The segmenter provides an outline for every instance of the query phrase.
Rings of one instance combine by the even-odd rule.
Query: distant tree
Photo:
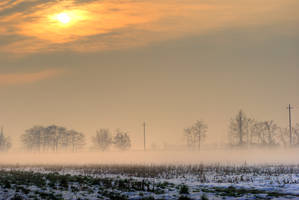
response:
[[[73,130],[67,130],[66,128],[54,125],[52,125],[47,127],[37,126],[27,130],[25,132],[21,137],[22,142],[25,148],[30,151],[51,151],[55,152],[60,151],[68,151],[66,150],[76,151],[84,146],[85,142],[85,138],[83,134]]]
[[[41,151],[41,147],[42,149],[42,146],[44,151],[44,146],[46,143],[42,140],[45,138],[44,131],[45,131],[43,127],[39,126],[34,126],[34,127],[25,131],[25,135],[24,133],[21,137],[22,143],[23,141],[24,146],[27,150],[34,151]]]
[[[85,137],[83,133],[78,132],[74,130],[71,130],[67,131],[67,132],[69,140],[68,145],[69,143],[68,147],[70,145],[73,152],[75,152],[83,148],[85,144]]]
[[[266,121],[260,122],[254,121],[253,123],[249,123],[250,127],[250,143],[251,145],[266,146],[274,146],[278,145],[278,140],[280,129],[273,121]]]
[[[193,134],[193,130],[191,126],[190,128],[185,128],[184,131],[184,135],[186,139],[187,147],[190,149],[194,149],[195,147],[196,141]]]
[[[299,124],[296,124],[295,128],[294,126],[292,130],[293,134],[292,135],[293,137],[292,138],[294,147],[295,146],[299,146]]]
[[[256,146],[260,144],[261,136],[262,135],[260,135],[262,131],[262,127],[259,122],[253,119],[250,119],[248,122],[249,139],[248,143],[253,146]]]
[[[259,147],[270,147],[279,146],[282,142],[285,146],[285,129],[281,129],[273,120],[262,121],[258,121],[254,119],[248,118],[244,112],[241,109],[236,116],[231,120],[229,128],[229,141],[232,146],[238,146]]]
[[[96,136],[93,139],[94,146],[98,149],[100,149],[102,151],[106,151],[111,146],[113,141],[112,140],[112,136],[109,130],[110,129],[100,129],[100,130],[96,132]]]
[[[114,138],[113,142],[116,148],[120,149],[121,150],[128,150],[131,146],[131,141],[129,135],[128,136],[127,132],[122,131],[118,129],[116,130],[116,134]]]
[[[8,151],[11,147],[11,143],[9,138],[7,136],[6,138],[3,132],[3,128],[1,128],[0,137],[0,150],[1,152]]]
[[[195,138],[197,138],[197,143],[198,149],[200,149],[201,143],[204,138],[205,140],[206,134],[208,127],[203,121],[195,121],[197,122],[193,125],[192,130]]]
[[[50,141],[47,142],[51,145],[52,149],[52,151],[56,151],[56,152],[60,150],[60,148],[62,149],[64,148],[61,148],[66,146],[62,146],[61,143],[65,136],[66,136],[67,132],[66,128],[54,125],[52,125],[47,127],[46,126],[45,133],[49,136],[46,138]]]
[[[263,122],[264,126],[265,135],[264,133],[266,140],[265,138],[266,143],[268,146],[272,146],[277,145],[278,141],[277,143],[277,137],[279,133],[278,134],[279,130],[279,127],[274,122],[274,121],[270,120],[272,121],[265,121]]]
[[[195,149],[197,145],[198,150],[199,148],[200,150],[201,143],[204,138],[205,140],[206,134],[208,127],[203,121],[199,121],[198,119],[191,127],[187,128],[184,129],[184,134],[186,138],[187,142],[187,146],[192,149]]]
[[[279,143],[285,147],[289,146],[289,129],[287,128],[279,128],[279,136],[278,134]]]
[[[241,109],[236,116],[235,118],[231,119],[230,125],[229,128],[229,138],[231,145],[244,146],[249,140],[249,126],[250,120]]]

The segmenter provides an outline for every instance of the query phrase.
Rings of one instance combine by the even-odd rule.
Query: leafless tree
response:
[[[202,140],[204,140],[206,136],[206,131],[207,133],[208,126],[202,121],[197,120],[191,127],[187,128],[184,129],[184,134],[186,138],[187,142],[187,143],[188,148],[195,149],[197,146],[198,150],[200,149]]]
[[[261,121],[263,122],[254,121],[254,123],[250,124],[250,132],[251,138],[250,143],[251,145],[260,146],[274,146],[278,145],[279,141],[279,135],[280,129],[272,120],[270,121]]]
[[[271,120],[265,121],[258,121],[247,117],[241,109],[236,116],[236,117],[231,120],[230,125],[229,133],[230,141],[231,145],[236,146],[245,146],[245,145],[253,147],[272,147],[277,146],[285,141],[284,130],[279,127],[275,122]]]
[[[195,148],[196,140],[194,138],[192,127],[190,128],[185,128],[184,131],[184,136],[186,139],[187,146],[189,149],[193,149]]]
[[[25,132],[21,137],[24,146],[27,150],[34,151],[51,151],[55,152],[60,151],[68,151],[66,150],[76,151],[84,146],[85,142],[85,138],[83,134],[79,132],[72,130],[67,130],[66,128],[54,125],[52,125],[47,127],[37,126],[27,130]]]
[[[293,137],[293,145],[295,146],[299,146],[299,124],[295,124],[297,125],[292,129],[293,131],[293,135],[292,133]]]
[[[69,141],[67,146],[71,146],[72,151],[75,152],[81,149],[85,146],[86,142],[85,144],[85,137],[83,133],[78,132],[74,130],[69,130],[68,132],[67,130],[68,138],[69,138],[68,141]]]
[[[111,146],[113,141],[112,140],[112,136],[109,130],[110,129],[100,129],[100,130],[96,132],[96,136],[93,139],[94,146],[98,149],[100,149],[102,151],[106,151]]]
[[[231,145],[244,146],[247,142],[248,144],[249,136],[249,129],[250,131],[249,124],[250,120],[241,109],[236,116],[235,118],[231,119],[230,125],[229,128],[229,138]]]
[[[7,151],[11,148],[11,144],[10,139],[9,137],[5,137],[4,133],[3,132],[3,128],[1,128],[0,137],[0,151],[2,152]]]
[[[116,132],[113,142],[116,148],[118,148],[120,150],[128,150],[131,146],[131,140],[129,136],[126,131],[122,131],[119,129],[117,129]]]
[[[21,137],[21,139],[26,149],[32,151],[41,151],[41,147],[46,143],[42,141],[44,139],[43,134],[44,128],[40,126],[34,126],[34,127],[25,131],[25,135],[24,133]]]

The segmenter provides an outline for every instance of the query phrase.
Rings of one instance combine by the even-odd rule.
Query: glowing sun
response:
[[[62,23],[65,24],[69,23],[71,20],[70,16],[66,13],[61,13],[57,15],[57,20]]]

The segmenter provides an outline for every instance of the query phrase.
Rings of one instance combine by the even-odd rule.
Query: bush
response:
[[[189,194],[189,187],[186,185],[182,185],[180,188],[180,189],[179,193],[182,194]]]

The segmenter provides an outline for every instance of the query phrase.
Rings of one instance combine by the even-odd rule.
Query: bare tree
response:
[[[1,128],[0,137],[0,150],[1,152],[8,151],[11,147],[11,145],[10,138],[6,137],[5,136],[3,132],[3,128]]]
[[[46,128],[46,135],[47,133],[50,137],[50,143],[52,147],[52,150],[57,152],[61,146],[61,141],[63,140],[64,136],[65,135],[67,131],[66,128],[57,126],[56,125],[52,125]]]
[[[78,132],[74,130],[70,130],[68,131],[67,131],[69,139],[68,146],[71,146],[72,151],[75,152],[83,148],[85,144],[85,137],[83,133]]]
[[[185,128],[184,131],[184,136],[186,139],[187,147],[190,149],[194,149],[195,147],[196,141],[194,137],[192,127],[190,128]]]
[[[194,137],[198,139],[197,140],[198,149],[200,149],[201,143],[203,139],[205,139],[208,126],[207,128],[207,125],[202,121],[196,121],[196,122],[193,126],[192,128],[193,130]]]
[[[270,121],[265,121],[261,122],[255,121],[253,122],[255,123],[249,124],[250,128],[250,143],[251,145],[260,146],[274,146],[278,145],[279,135],[280,129],[272,120]]]
[[[46,143],[41,140],[44,138],[43,135],[44,128],[40,126],[34,126],[34,127],[25,131],[25,135],[24,133],[21,137],[21,139],[26,149],[32,151],[41,151],[41,147]]]
[[[230,123],[229,138],[231,145],[244,146],[249,140],[249,124],[250,120],[241,109],[236,116],[236,117],[232,119]]]
[[[293,140],[292,138],[293,142],[294,147],[295,146],[299,146],[299,124],[295,124],[297,125],[292,129],[293,131],[293,135],[292,133],[293,136]]]
[[[127,132],[122,131],[119,129],[116,130],[116,135],[115,135],[113,143],[114,143],[115,147],[119,149],[125,151],[123,150],[128,150],[131,146],[131,141],[129,135],[128,136]]]
[[[245,146],[245,145],[253,147],[253,146],[260,147],[271,147],[278,146],[280,142],[284,143],[285,139],[285,135],[284,130],[279,127],[275,122],[271,120],[265,121],[258,121],[247,117],[241,109],[236,116],[236,117],[232,119],[230,123],[229,136],[230,141],[231,145],[236,146]]]
[[[199,148],[200,150],[202,140],[205,139],[206,135],[206,134],[208,127],[203,121],[199,121],[198,119],[191,127],[187,128],[184,129],[184,133],[187,140],[187,146],[192,149],[195,149],[197,145],[198,150]]]
[[[94,146],[98,149],[100,149],[102,151],[106,151],[112,144],[112,137],[110,132],[109,129],[100,129],[100,130],[96,132],[96,136],[93,139]]]
[[[274,146],[278,144],[277,139],[278,134],[279,130],[279,128],[274,122],[274,121],[270,120],[272,121],[264,121],[265,133],[266,140],[266,144],[269,146]]]
[[[81,148],[85,145],[85,138],[83,134],[79,132],[72,130],[67,130],[66,128],[54,125],[52,125],[47,127],[37,126],[27,130],[25,132],[21,137],[24,146],[27,150],[34,151],[55,151],[53,152],[62,151],[68,151],[66,150],[76,151]]]
[[[278,139],[279,143],[285,147],[289,146],[289,129],[287,128],[279,128],[279,132]]]

